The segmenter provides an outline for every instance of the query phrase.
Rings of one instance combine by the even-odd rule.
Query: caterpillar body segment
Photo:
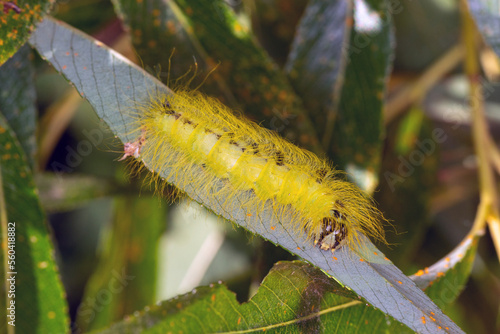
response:
[[[330,163],[305,150],[299,148],[280,137],[275,133],[234,114],[216,99],[206,97],[200,93],[181,90],[172,95],[154,98],[146,105],[139,107],[135,118],[134,133],[138,133],[138,139],[134,142],[125,144],[125,153],[122,159],[131,156],[149,161],[148,167],[157,172],[168,166],[170,171],[169,178],[173,184],[182,189],[188,184],[201,191],[206,191],[214,181],[223,181],[226,186],[217,193],[218,201],[230,202],[236,192],[251,191],[256,195],[241,205],[250,212],[258,211],[269,200],[279,218],[292,213],[294,225],[290,228],[298,232],[305,230],[313,243],[322,249],[334,251],[345,244],[354,249],[359,246],[359,235],[363,234],[384,240],[380,214],[369,199],[355,185],[342,179],[340,173],[331,167]],[[201,165],[203,173],[195,172]]]

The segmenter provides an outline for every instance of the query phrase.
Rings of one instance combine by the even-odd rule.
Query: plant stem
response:
[[[474,23],[464,0],[461,3],[463,41],[465,48],[465,60],[464,64],[466,73],[470,84],[469,99],[472,115],[472,135],[479,168],[480,196],[480,203],[477,216],[472,229],[476,231],[483,229],[487,221],[499,258],[500,260],[500,234],[498,202],[498,198],[493,170],[490,159],[488,156],[488,127],[485,119],[484,110],[484,97],[480,77],[480,72],[476,40],[477,35]]]
[[[496,146],[495,143],[489,134],[486,134],[487,146],[487,151],[489,154],[489,158],[491,163],[496,171],[496,173],[500,174],[500,152]]]

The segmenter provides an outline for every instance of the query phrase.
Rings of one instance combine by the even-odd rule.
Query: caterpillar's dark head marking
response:
[[[345,219],[340,212],[336,210],[331,210],[332,216],[330,217],[324,217],[322,220],[320,229],[316,232],[314,240],[314,244],[319,246],[323,250],[330,250],[333,252],[344,244],[348,233],[346,226],[341,221]]]

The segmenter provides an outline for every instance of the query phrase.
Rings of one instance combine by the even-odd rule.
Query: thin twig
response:
[[[483,199],[481,199],[479,204],[478,207],[474,221],[473,226],[471,230],[471,234],[477,233],[479,231],[484,229],[486,220],[487,220],[490,203],[487,201]]]
[[[495,169],[498,174],[500,174],[500,152],[497,147],[490,134],[488,133],[485,135],[486,139],[487,151],[489,154],[489,158],[491,163]]]
[[[500,257],[500,221],[498,217],[490,216],[487,220],[488,225],[489,229],[497,254],[499,254],[499,259]]]
[[[498,256],[500,260],[500,225],[498,203],[498,197],[493,170],[489,156],[488,146],[488,127],[485,119],[484,110],[484,97],[480,77],[480,71],[476,41],[477,33],[474,23],[467,8],[466,2],[462,0],[461,3],[463,41],[465,48],[465,71],[468,77],[470,85],[469,96],[472,113],[472,134],[479,167],[480,195],[480,205],[478,210],[478,214],[474,223],[473,230],[483,229],[487,221]]]

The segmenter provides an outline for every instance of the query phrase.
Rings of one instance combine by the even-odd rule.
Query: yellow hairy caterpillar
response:
[[[305,231],[312,242],[322,249],[334,251],[345,244],[354,249],[359,246],[361,233],[383,241],[382,216],[372,203],[371,199],[365,195],[353,184],[343,179],[343,175],[332,167],[330,162],[320,159],[315,155],[292,144],[271,131],[233,113],[216,99],[207,97],[200,92],[181,89],[170,95],[162,95],[151,98],[150,102],[137,107],[137,111],[133,116],[132,132],[137,140],[125,144],[122,160],[129,156],[148,161],[148,169],[158,172],[168,167],[168,179],[177,187],[183,189],[189,184],[200,192],[208,192],[209,186],[220,181],[225,185],[215,194],[220,202],[230,201],[236,192],[250,191],[256,195],[241,205],[250,212],[254,212],[265,203],[271,203],[278,218],[292,215],[294,224],[289,230]]]

